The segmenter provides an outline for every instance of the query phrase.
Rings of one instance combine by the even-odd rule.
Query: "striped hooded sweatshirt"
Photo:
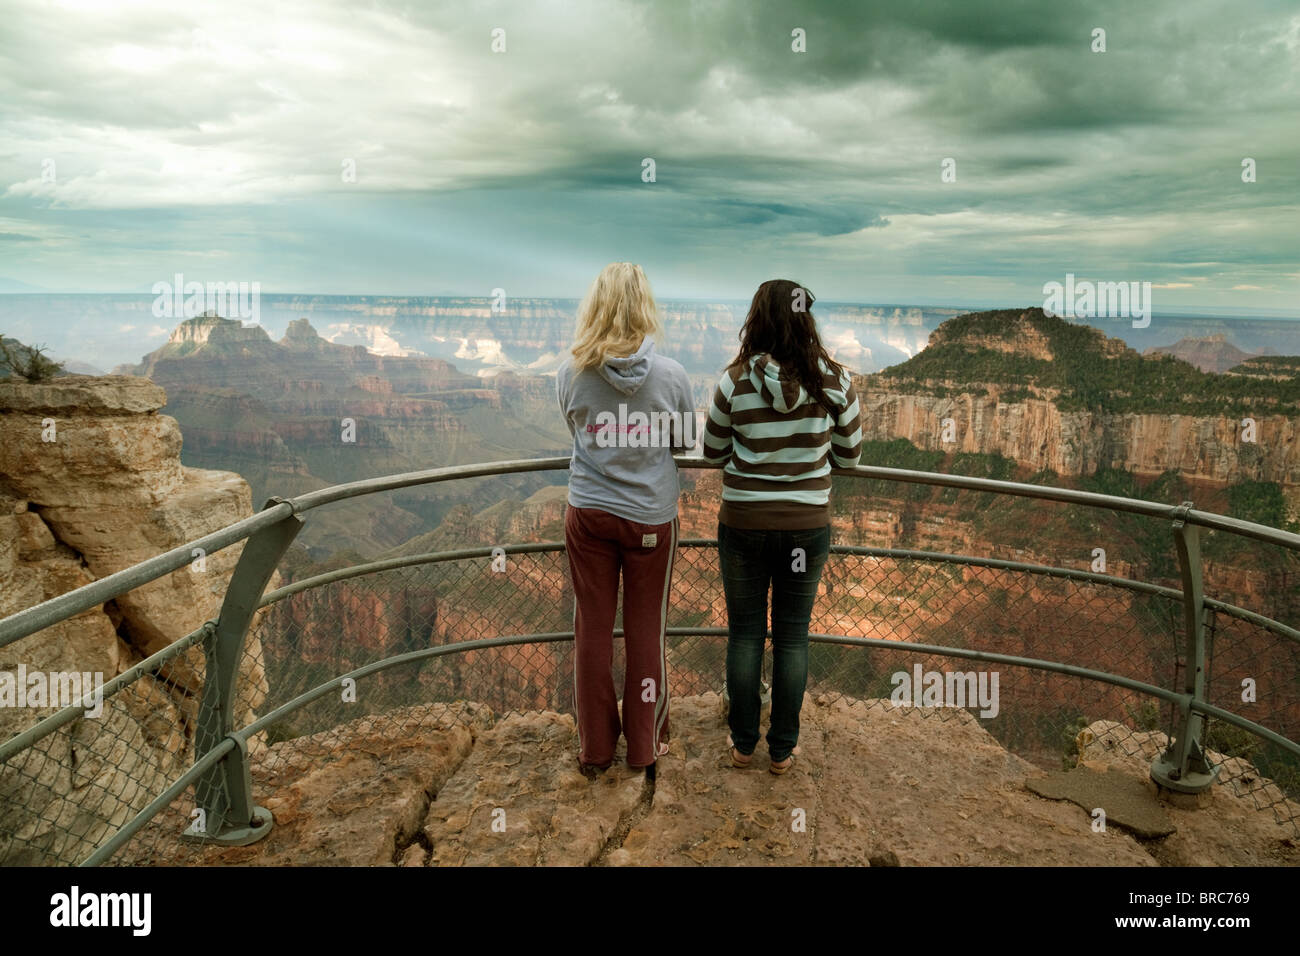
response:
[[[847,371],[837,378],[823,363],[825,399],[833,406],[829,412],[767,354],[752,357],[747,365],[726,370],[715,391],[703,437],[702,457],[711,462],[725,462],[720,523],[739,528],[802,529],[824,527],[830,523],[829,493],[832,467],[850,468],[858,465],[861,449],[859,403]]]

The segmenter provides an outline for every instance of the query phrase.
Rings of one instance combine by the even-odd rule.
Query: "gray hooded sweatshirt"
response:
[[[557,371],[557,398],[574,440],[567,501],[573,507],[596,508],[637,523],[663,524],[676,518],[679,487],[674,454],[694,449],[699,431],[689,381],[683,367],[675,360],[656,354],[653,340],[647,336],[633,355],[607,358],[600,366],[576,372],[571,357]]]

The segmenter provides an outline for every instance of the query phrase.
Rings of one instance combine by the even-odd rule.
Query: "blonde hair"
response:
[[[636,352],[647,335],[658,339],[662,332],[658,311],[648,280],[639,265],[627,262],[608,264],[595,279],[578,309],[575,342],[572,348],[576,370],[598,367],[608,355],[625,356]]]

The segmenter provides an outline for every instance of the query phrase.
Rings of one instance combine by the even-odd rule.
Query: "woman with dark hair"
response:
[[[810,307],[815,299],[807,289],[790,280],[769,280],[757,289],[742,329],[739,353],[723,374],[714,395],[703,439],[703,457],[712,462],[725,462],[718,530],[719,559],[726,598],[729,634],[726,665],[732,766],[748,767],[759,739],[761,662],[766,638],[770,586],[773,657],[771,725],[767,737],[771,773],[782,774],[793,764],[799,733],[799,715],[807,682],[809,621],[829,548],[831,469],[855,467],[861,454],[859,404],[848,373],[830,358],[820,339]]]

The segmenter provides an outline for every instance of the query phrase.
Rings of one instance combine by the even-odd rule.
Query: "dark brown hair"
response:
[[[754,295],[740,335],[740,352],[727,368],[746,367],[752,357],[766,353],[783,369],[787,369],[810,396],[833,416],[836,410],[826,396],[823,385],[824,375],[819,363],[824,363],[837,378],[843,374],[843,368],[831,359],[819,337],[811,308],[815,300],[812,292],[800,284],[785,278],[763,282]]]

